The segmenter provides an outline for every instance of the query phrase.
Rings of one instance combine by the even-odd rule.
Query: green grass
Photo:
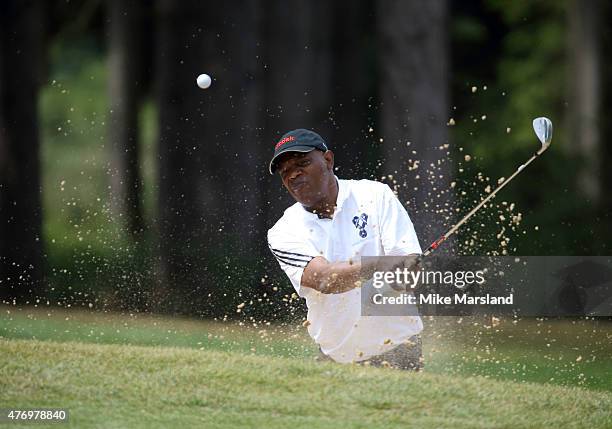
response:
[[[75,341],[91,343],[177,347],[230,351],[268,355],[301,357],[314,356],[317,350],[304,332],[294,325],[283,326],[263,324],[259,325],[209,321],[176,317],[172,318],[143,314],[124,314],[77,310],[47,309],[37,308],[17,309],[6,306],[0,306],[0,338],[47,340],[60,341]]]
[[[425,318],[424,351],[427,372],[444,375],[465,376],[476,375],[501,380],[585,387],[591,389],[612,391],[612,323],[590,320],[541,320],[527,319],[516,322],[503,320],[493,327],[489,321],[475,318],[441,318]],[[240,322],[223,322],[154,316],[143,314],[123,314],[88,310],[0,306],[0,337],[15,339],[26,339],[85,342],[89,343],[178,347],[305,359],[313,358],[318,351],[300,323],[282,325]]]
[[[593,389],[612,391],[612,325],[610,321],[561,319],[555,320],[527,319],[517,321],[503,320],[496,326],[479,319],[437,318],[428,324],[425,331],[426,351],[429,371],[448,374],[479,375],[502,380],[524,381],[571,386],[581,386]]]
[[[70,410],[70,427],[130,427],[134,428],[201,427],[214,428],[259,427],[275,428],[398,427],[472,428],[485,427],[608,427],[612,417],[612,394],[577,388],[495,381],[479,377],[460,377],[426,373],[414,374],[391,370],[318,363],[305,359],[249,355],[243,353],[168,347],[148,347],[25,340],[0,340],[0,401],[4,407],[64,407]]]
[[[341,422],[348,427],[538,427],[558,425],[564,427],[605,427],[611,420],[612,324],[593,320],[504,320],[491,324],[490,320],[474,318],[426,318],[424,336],[425,371],[421,374],[407,374],[395,371],[315,363],[316,348],[299,323],[284,325],[238,322],[222,322],[76,309],[0,306],[0,405],[5,406],[69,407],[73,427],[160,427],[177,426],[222,427],[336,427]]]

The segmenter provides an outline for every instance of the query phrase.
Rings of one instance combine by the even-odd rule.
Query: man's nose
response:
[[[290,180],[293,180],[299,176],[302,172],[300,168],[295,168],[291,170],[290,175]]]

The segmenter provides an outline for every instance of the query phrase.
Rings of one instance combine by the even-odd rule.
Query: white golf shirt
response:
[[[268,232],[268,245],[292,283],[299,296],[305,298],[308,309],[308,332],[324,353],[336,361],[343,363],[364,360],[389,350],[421,331],[423,326],[419,316],[361,316],[361,288],[356,288],[340,294],[323,294],[311,288],[301,286],[301,278],[305,267],[314,257],[321,256],[330,262],[357,260],[362,256],[404,255],[422,252],[408,214],[388,185],[368,180],[338,180],[339,189],[336,209],[332,219],[322,218],[304,209],[300,202],[291,206]]]

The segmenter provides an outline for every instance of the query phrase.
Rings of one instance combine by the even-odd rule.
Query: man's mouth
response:
[[[307,184],[306,181],[302,181],[294,183],[291,186],[292,191],[294,192],[298,192]]]

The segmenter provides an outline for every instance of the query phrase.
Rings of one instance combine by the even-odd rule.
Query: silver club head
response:
[[[552,140],[553,126],[551,120],[545,117],[539,117],[533,120],[533,126],[535,133],[542,144],[542,148],[540,152],[548,148]]]

